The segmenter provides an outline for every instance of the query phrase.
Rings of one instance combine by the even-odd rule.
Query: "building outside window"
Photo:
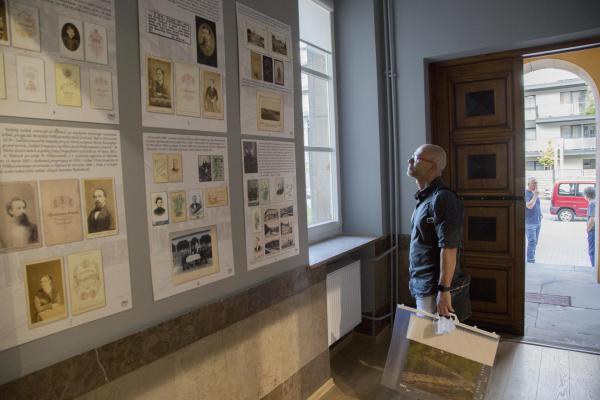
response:
[[[583,169],[595,169],[596,167],[596,160],[594,159],[583,159]]]
[[[300,43],[303,125],[305,162],[307,214],[309,231],[309,241],[314,242],[341,232],[338,148],[338,142],[336,126],[335,79],[333,60],[333,37],[332,26],[333,10],[322,3],[312,0],[299,0]]]

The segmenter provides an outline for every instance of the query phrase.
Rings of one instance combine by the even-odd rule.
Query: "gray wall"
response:
[[[299,49],[294,45],[294,69],[296,104],[295,114],[296,152],[300,241],[300,255],[250,272],[246,271],[241,165],[237,36],[235,0],[224,0],[225,47],[227,70],[227,104],[229,151],[230,185],[234,256],[236,276],[157,302],[153,301],[145,207],[138,206],[145,203],[141,116],[139,47],[137,0],[115,0],[117,29],[119,96],[121,124],[107,127],[121,130],[121,138],[132,291],[133,309],[52,335],[2,352],[0,356],[0,383],[6,382],[67,358],[182,314],[199,306],[224,297],[285,271],[308,264],[304,166],[299,59]],[[298,43],[298,11],[296,1],[258,0],[245,0],[241,2],[291,25],[293,43]],[[28,123],[50,125],[106,127],[108,125],[83,124],[2,117],[1,122]],[[211,133],[149,128],[143,131],[159,132],[212,134]]]
[[[380,150],[382,124],[381,81],[383,68],[377,61],[379,56],[378,27],[376,20],[376,9],[374,0],[344,0],[335,2],[335,36],[338,88],[338,104],[343,233],[351,234],[382,235],[385,231],[385,225],[383,208],[385,192],[381,182],[386,178],[382,166],[382,157],[388,156]]]
[[[598,20],[600,13],[600,2],[596,0],[561,1],[533,0],[522,1],[518,0],[492,1],[470,0],[432,1],[396,0],[394,4],[395,10],[397,71],[399,75],[397,83],[401,165],[409,158],[415,148],[426,141],[428,124],[426,90],[426,62],[552,43],[600,34],[600,24]],[[414,181],[401,174],[401,233],[410,233],[410,217],[414,204],[413,194],[415,190]]]

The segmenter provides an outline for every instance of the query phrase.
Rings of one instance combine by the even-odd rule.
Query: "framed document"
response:
[[[17,56],[17,74],[18,96],[19,100],[40,103],[46,103],[45,73],[44,66],[44,61],[41,59],[23,56]]]
[[[69,286],[71,306],[71,313],[75,315],[87,312],[96,309],[106,306],[104,279],[102,257],[100,249],[88,251],[79,253],[71,254],[67,256]]]

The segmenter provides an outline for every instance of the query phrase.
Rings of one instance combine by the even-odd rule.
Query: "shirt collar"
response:
[[[443,182],[441,178],[442,177],[437,177],[433,180],[432,180],[428,186],[421,190],[419,190],[414,194],[415,199],[421,201],[428,197],[434,190],[442,186],[443,186]]]

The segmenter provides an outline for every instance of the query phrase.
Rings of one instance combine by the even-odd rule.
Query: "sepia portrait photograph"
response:
[[[39,212],[38,205],[38,196],[37,183],[33,181],[29,182],[24,181],[22,182],[0,182],[0,203],[3,207],[0,211],[0,253],[27,249],[35,247],[40,247],[42,243]]]
[[[222,187],[206,188],[204,197],[206,202],[206,207],[219,207],[228,205],[228,186],[220,186]]]
[[[271,198],[270,195],[270,183],[268,178],[264,178],[259,180],[259,200],[261,204],[267,204],[269,203]]]
[[[257,146],[257,142],[253,141],[243,141],[243,156],[244,172],[245,174],[258,173],[258,163]]]
[[[172,66],[171,61],[147,55],[146,57],[147,95],[147,109],[149,112],[168,113],[173,113],[172,94],[173,81]]]
[[[274,59],[273,62],[273,68],[274,72],[273,73],[274,83],[283,86],[285,85],[284,78],[284,65],[282,61],[280,60]]]
[[[85,58],[87,62],[102,64],[108,64],[108,43],[106,27],[85,21],[84,26],[85,38],[84,42],[85,46]]]
[[[80,188],[78,179],[66,179],[64,180],[46,180],[40,181],[41,204],[44,238],[46,246],[75,242],[83,240],[83,224],[81,211]]]
[[[38,8],[25,5],[21,3],[12,1],[10,4],[10,25],[12,40],[12,45],[17,48],[33,51],[40,52],[40,25]]]
[[[152,155],[153,165],[152,164],[153,170],[153,177],[155,183],[165,183],[169,182],[168,163],[168,158],[167,154],[156,153]]]
[[[247,203],[248,207],[253,207],[259,205],[258,188],[258,180],[256,179],[249,179],[247,182]]]
[[[251,75],[252,79],[262,81],[263,77],[262,76],[262,58],[261,54],[252,51],[251,54]]]
[[[118,234],[118,227],[116,201],[115,187],[113,178],[99,178],[95,179],[83,179],[83,188],[87,227],[86,232],[86,238],[93,238]]]
[[[168,182],[183,182],[183,173],[182,154],[178,153],[167,154],[168,174]]]
[[[169,205],[170,219],[171,223],[183,222],[187,220],[186,191],[176,191],[174,192],[169,192]]]
[[[272,177],[273,183],[271,189],[272,189],[272,193],[271,200],[275,202],[278,202],[283,200],[284,196],[284,178],[282,177],[274,177],[273,179]]]
[[[79,60],[84,60],[84,50],[82,37],[83,31],[83,25],[81,21],[60,15],[58,17],[59,43],[59,52],[61,56],[68,58]]]
[[[164,225],[169,223],[169,216],[168,207],[167,192],[157,192],[151,193],[150,200],[151,204],[150,205],[152,226]]]
[[[266,241],[265,248],[265,255],[271,255],[279,253],[280,249],[280,240],[279,238],[271,240],[265,238],[265,243]]]
[[[224,119],[223,107],[222,84],[221,73],[204,70],[202,74],[203,90],[203,112],[202,114],[204,118],[215,119]]]
[[[223,155],[213,155],[210,157],[211,161],[212,181],[225,181],[224,163],[224,159]]]
[[[267,56],[263,56],[262,61],[263,77],[263,81],[270,83],[273,83],[273,60],[272,58]]]
[[[62,258],[54,258],[54,259],[32,262],[24,265],[24,278],[26,289],[26,295],[28,307],[28,324],[30,328],[34,328],[55,321],[66,318],[67,316],[65,289],[63,277],[63,265]]]
[[[196,28],[197,62],[200,64],[216,67],[218,66],[217,53],[217,35],[215,22],[207,20],[198,16],[195,16]]]
[[[10,46],[9,20],[8,11],[8,0],[0,0],[0,45]]]
[[[194,189],[192,190],[188,190],[187,199],[188,209],[188,213],[189,219],[198,219],[204,217],[204,204],[202,190],[200,189]]]
[[[195,65],[175,63],[175,88],[176,100],[175,105],[177,114],[182,115],[199,117],[201,115],[200,94],[200,73],[199,68]]]
[[[93,109],[112,110],[113,108],[112,74],[111,71],[89,69],[90,85],[90,105]]]
[[[22,56],[17,55],[17,81],[18,97],[20,101],[24,101],[42,103],[46,103],[46,95],[45,78],[44,61],[38,58]]]
[[[67,255],[67,261],[71,311],[72,315],[76,315],[100,308],[106,306],[103,265],[101,250],[98,249],[89,251]]]
[[[283,97],[279,95],[257,92],[257,113],[258,129],[264,131],[283,132],[284,125],[283,122]]]
[[[198,166],[199,182],[208,182],[212,181],[212,170],[211,155],[198,155]]]
[[[195,279],[220,272],[218,253],[217,231],[216,226],[210,226],[179,232],[171,232],[170,237],[172,248],[172,258],[173,262],[172,279],[173,284],[178,284]]]
[[[287,34],[275,32],[271,31],[271,49],[273,53],[278,54],[276,55],[285,59],[285,60],[289,60],[290,40],[289,36]]]
[[[253,244],[253,255],[254,259],[258,259],[262,257],[264,254],[264,245],[262,237],[259,235],[254,235],[252,236]]]
[[[246,47],[257,50],[263,52],[267,50],[267,38],[268,33],[266,27],[259,25],[247,20],[245,24],[246,31],[244,36]]]
[[[79,65],[61,63],[55,63],[55,81],[56,103],[59,105],[77,107],[82,107],[81,91],[80,70]]]
[[[255,233],[259,233],[261,232],[262,222],[262,216],[261,211],[259,207],[255,207],[251,209],[251,215],[253,231]]]

